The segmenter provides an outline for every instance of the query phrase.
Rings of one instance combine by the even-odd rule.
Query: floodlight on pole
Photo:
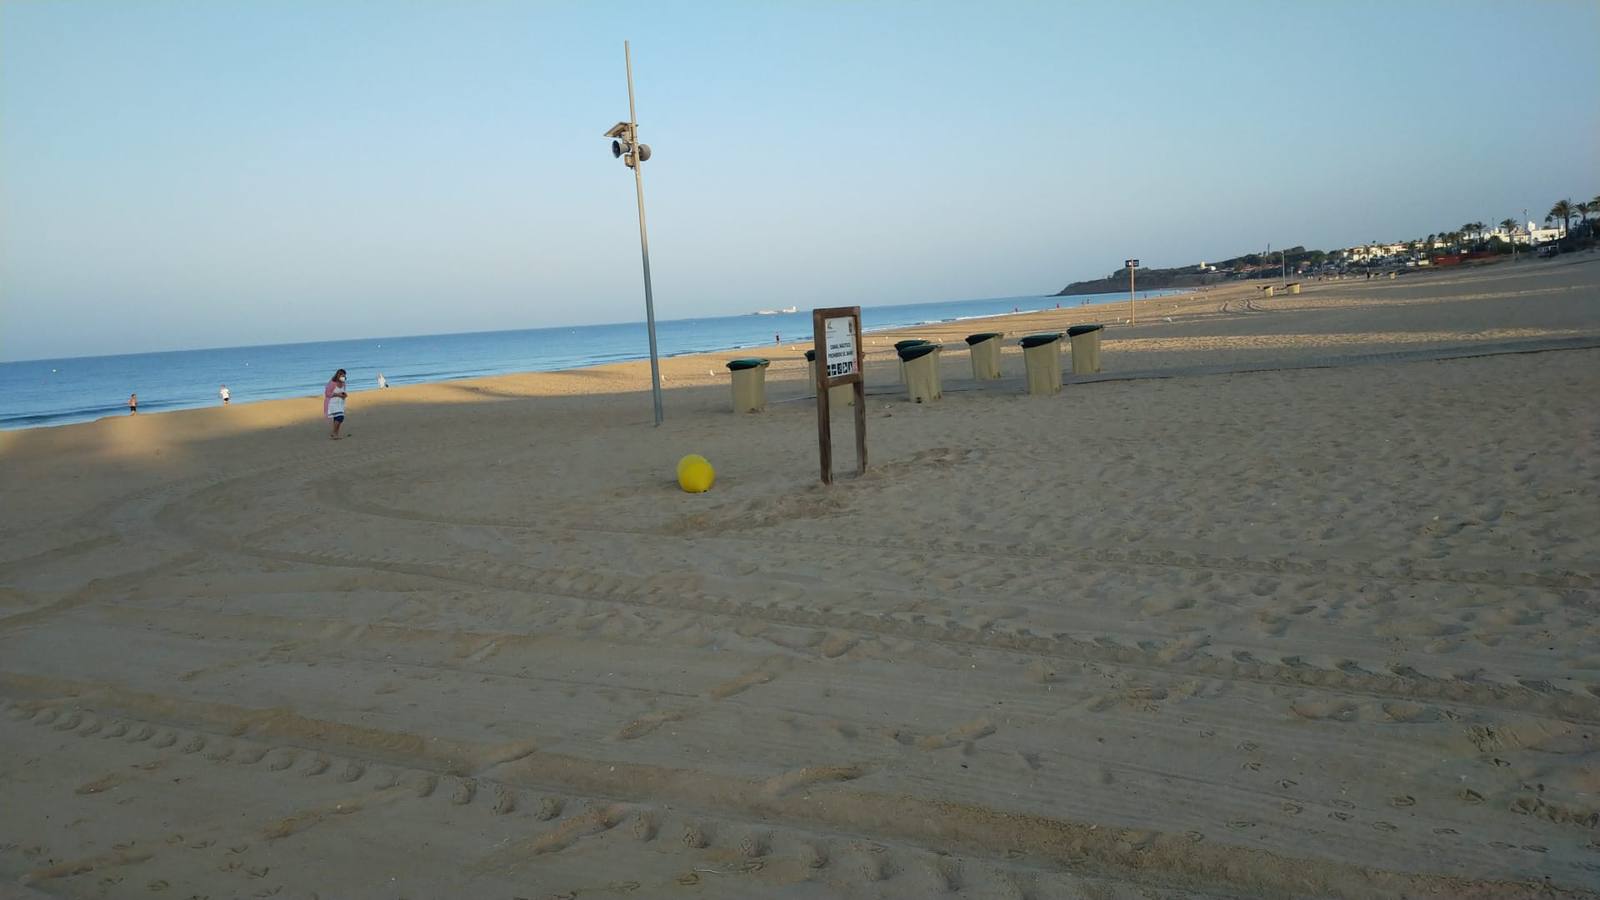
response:
[[[614,158],[620,158],[635,174],[650,360],[652,384],[652,394],[655,426],[663,422],[663,408],[647,234],[642,182],[642,163],[651,157],[650,147],[637,140],[637,123],[631,67],[631,52],[628,41],[624,41],[625,61],[629,99],[629,121],[619,122],[606,132],[604,136],[611,139],[611,148]]]

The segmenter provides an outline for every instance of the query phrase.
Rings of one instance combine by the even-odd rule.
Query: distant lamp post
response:
[[[657,427],[663,422],[663,408],[647,235],[642,183],[642,163],[652,158],[650,147],[638,141],[636,116],[629,43],[625,40],[624,47],[630,110],[630,120],[619,122],[605,133],[605,137],[612,139],[611,148],[613,155],[634,171],[635,176],[651,369],[654,422]]]
[[[1125,267],[1128,269],[1130,289],[1130,325],[1136,325],[1135,284],[1135,272],[1141,262],[1135,258],[1130,258],[1125,260]]]

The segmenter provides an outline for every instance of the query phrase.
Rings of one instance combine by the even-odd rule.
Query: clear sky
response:
[[[1146,265],[1180,265],[1278,245],[1333,247],[1545,212],[1555,200],[1600,194],[1600,2],[1300,3],[612,3],[131,0],[0,0],[0,359],[638,320],[643,318],[633,180],[600,135],[627,112],[621,41],[632,40],[641,132],[656,152],[644,171],[658,316],[680,318],[790,305],[873,304],[1047,293],[1140,255]]]

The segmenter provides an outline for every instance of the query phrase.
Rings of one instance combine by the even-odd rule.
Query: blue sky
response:
[[[0,359],[637,320],[642,306],[632,179],[600,134],[627,113],[621,40],[632,40],[642,135],[656,153],[644,172],[658,315],[672,319],[788,305],[872,304],[1047,293],[1140,255],[1147,265],[1178,265],[1276,245],[1333,246],[1422,235],[1473,220],[1493,221],[1600,194],[1600,3],[755,3],[241,2],[0,1]]]

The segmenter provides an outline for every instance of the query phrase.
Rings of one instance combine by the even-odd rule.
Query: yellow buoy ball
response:
[[[713,486],[715,479],[715,471],[711,464],[702,455],[691,454],[683,457],[677,464],[677,481],[683,491],[693,493],[707,492]]]

